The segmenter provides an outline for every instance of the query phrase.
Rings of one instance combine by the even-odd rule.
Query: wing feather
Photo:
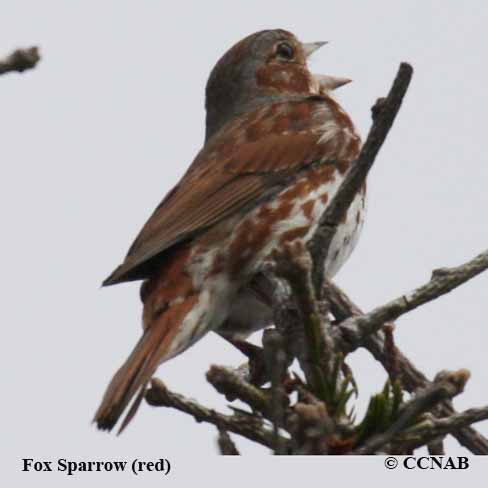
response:
[[[324,158],[325,147],[320,142],[320,127],[330,115],[324,100],[315,98],[277,103],[265,106],[236,118],[225,126],[208,141],[177,186],[169,192],[144,226],[132,245],[124,261],[102,284],[107,285],[143,278],[147,271],[147,264],[173,246],[200,233],[243,208],[258,204],[261,199],[283,187],[291,175],[301,168]],[[309,117],[309,122],[305,131],[303,117]],[[297,117],[301,117],[299,127],[296,123]],[[252,125],[252,134],[247,130]]]

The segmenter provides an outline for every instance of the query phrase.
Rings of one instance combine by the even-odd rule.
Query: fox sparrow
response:
[[[331,91],[351,80],[311,73],[307,66],[307,57],[325,43],[300,43],[292,33],[280,29],[257,32],[243,39],[226,52],[211,72],[206,88],[206,135],[205,144],[182,179],[166,196],[146,223],[130,248],[124,261],[103,283],[109,285],[134,280],[144,280],[141,289],[143,308],[143,334],[127,360],[115,374],[95,415],[98,428],[110,430],[136,395],[122,428],[130,421],[142,400],[146,386],[159,364],[182,352],[210,331],[216,331],[227,337],[243,337],[266,323],[269,316],[267,308],[245,287],[253,275],[284,246],[297,242],[306,244],[313,234],[320,217],[333,197],[360,148],[360,140],[349,117],[331,96]],[[365,186],[351,205],[332,242],[325,264],[326,276],[334,275],[350,254],[358,238],[363,222],[365,203]]]

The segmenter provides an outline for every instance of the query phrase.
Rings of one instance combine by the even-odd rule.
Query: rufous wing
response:
[[[240,210],[251,208],[283,187],[297,171],[317,161],[327,160],[327,152],[331,151],[330,158],[335,157],[330,142],[321,142],[321,125],[327,112],[325,101],[319,97],[311,97],[305,100],[281,102],[264,106],[235,118],[221,129],[207,142],[177,186],[167,195],[144,226],[132,245],[124,261],[102,284],[107,285],[148,277],[151,262],[163,255],[165,251],[178,243],[189,239]]]

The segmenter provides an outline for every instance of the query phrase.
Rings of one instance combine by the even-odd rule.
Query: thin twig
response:
[[[227,367],[212,365],[206,375],[207,381],[220,393],[226,396],[230,402],[237,398],[250,406],[253,410],[258,412],[268,419],[272,419],[272,411],[270,397],[263,392],[262,390],[247,382],[232,369]]]
[[[321,217],[316,231],[308,246],[313,262],[313,273],[312,278],[317,297],[320,299],[324,277],[324,266],[332,240],[342,219],[364,183],[367,175],[373,164],[379,151],[387,136],[396,116],[399,111],[410,82],[414,70],[408,63],[401,63],[393,84],[387,97],[381,100],[381,104],[377,104],[377,110],[373,118],[373,123],[365,143],[362,148],[358,159],[354,162],[329,205]]]
[[[365,338],[378,330],[387,322],[391,321],[412,310],[449,292],[473,278],[488,268],[488,250],[469,261],[457,267],[433,271],[431,279],[428,283],[417,288],[411,292],[393,300],[382,306],[376,308],[370,312],[365,314],[351,317],[342,322],[335,330],[338,340],[346,335],[349,352],[355,350],[363,343]]]
[[[462,392],[466,383],[469,378],[469,372],[466,370],[460,370],[456,372],[443,372],[438,375],[433,383],[423,390],[419,391],[414,397],[403,406],[396,421],[383,433],[377,435],[368,440],[364,445],[354,451],[354,454],[373,454],[392,441],[395,436],[399,434],[422,414],[429,411],[442,400],[450,398]]]
[[[0,75],[10,72],[22,72],[26,70],[34,68],[40,60],[40,56],[38,46],[25,49],[17,49],[6,58],[4,60],[0,60]]]
[[[383,326],[383,331],[385,339],[385,344],[384,351],[385,357],[387,361],[387,367],[386,369],[389,375],[390,380],[392,384],[399,378],[399,371],[397,349],[394,340],[393,334],[394,328],[394,324],[387,324]]]
[[[273,432],[265,428],[252,416],[236,415],[230,416],[219,413],[212,409],[209,409],[192,400],[186,398],[182,395],[171,392],[160,380],[153,378],[151,382],[151,388],[147,391],[145,396],[148,403],[153,406],[161,406],[174,408],[194,417],[197,422],[205,422],[210,423],[222,429],[235,433],[272,449],[274,448],[275,440]]]
[[[437,418],[434,416],[430,416],[420,423],[401,433],[395,440],[396,443],[407,446],[412,449],[418,448],[455,431],[465,430],[469,426],[474,423],[488,419],[488,406],[480,408],[474,408],[442,418]]]
[[[219,429],[218,442],[219,450],[222,455],[240,455],[238,450],[227,431],[224,429]]]

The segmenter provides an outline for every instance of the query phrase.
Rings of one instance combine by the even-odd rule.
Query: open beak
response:
[[[319,92],[329,92],[334,90],[351,82],[352,80],[348,78],[342,77],[337,77],[329,75],[313,75],[318,84],[319,88]],[[302,46],[305,57],[307,58],[313,53],[323,46],[329,42],[327,41],[320,42],[302,43]]]
[[[332,91],[351,82],[352,80],[348,78],[342,77],[337,77],[329,75],[320,75],[316,74],[312,76],[316,79],[318,83],[320,92],[327,92]]]
[[[310,55],[323,46],[329,42],[327,41],[322,41],[320,42],[302,43],[302,48],[306,58],[308,58]]]

